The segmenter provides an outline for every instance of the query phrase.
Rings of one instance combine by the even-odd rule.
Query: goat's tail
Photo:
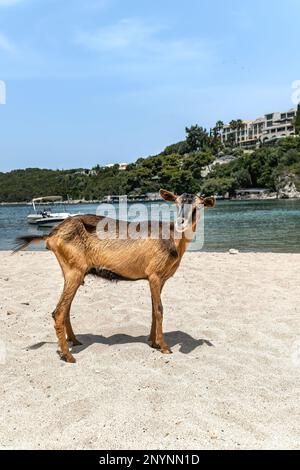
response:
[[[43,241],[45,241],[48,237],[48,235],[41,236],[39,235],[26,235],[16,238],[15,243],[15,247],[13,250],[13,254],[17,252],[27,248],[31,243],[37,243]]]

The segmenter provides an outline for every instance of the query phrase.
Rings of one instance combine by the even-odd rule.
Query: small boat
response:
[[[69,217],[72,217],[80,214],[72,214],[68,212],[52,212],[51,207],[47,207],[51,204],[62,202],[62,196],[48,196],[44,197],[34,198],[31,203],[34,211],[34,213],[28,215],[27,218],[28,223],[42,227],[52,227],[60,223]],[[42,207],[38,210],[37,206],[41,205]]]

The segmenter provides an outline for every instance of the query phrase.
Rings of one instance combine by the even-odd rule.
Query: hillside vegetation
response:
[[[277,142],[270,146],[263,145],[252,153],[245,153],[240,149],[222,148],[217,127],[209,133],[204,129],[196,125],[186,129],[186,139],[170,146],[157,155],[139,159],[128,166],[126,171],[120,171],[118,165],[109,168],[98,165],[90,171],[81,169],[67,170],[55,170],[32,168],[17,170],[6,173],[0,173],[0,201],[7,202],[29,201],[34,197],[52,195],[60,195],[65,198],[92,200],[97,200],[108,194],[139,194],[158,191],[161,186],[177,193],[190,192],[201,192],[207,194],[217,194],[224,195],[227,191],[232,195],[235,189],[243,187],[263,187],[273,191],[277,191],[280,178],[288,176],[294,181],[299,192],[300,189],[300,136],[288,137]],[[201,176],[203,168],[215,161],[222,154],[236,156],[235,160],[225,165],[216,164],[212,167],[212,171],[205,177]]]

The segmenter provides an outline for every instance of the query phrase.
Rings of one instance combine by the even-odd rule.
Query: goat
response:
[[[162,328],[163,316],[163,308],[161,298],[161,294],[164,284],[177,270],[188,245],[194,236],[199,218],[199,207],[214,207],[215,201],[213,197],[204,198],[198,195],[185,194],[178,196],[161,188],[160,195],[164,200],[175,203],[177,207],[177,218],[175,222],[158,222],[158,235],[157,239],[151,238],[150,228],[151,222],[141,222],[139,227],[144,234],[143,238],[134,239],[128,235],[130,223],[124,221],[109,219],[94,215],[80,215],[69,218],[53,229],[49,235],[41,236],[26,236],[18,238],[15,252],[26,248],[29,244],[43,240],[47,248],[54,253],[60,265],[64,278],[64,288],[58,303],[52,315],[55,322],[55,328],[59,346],[61,359],[71,363],[77,362],[69,350],[68,341],[75,345],[80,345],[73,331],[70,319],[70,311],[71,305],[79,286],[83,284],[85,276],[90,273],[111,280],[148,280],[152,299],[152,323],[149,341],[151,347],[158,349],[165,354],[172,352],[165,341]],[[104,230],[106,237],[99,237],[98,227],[104,220],[106,224]],[[109,222],[115,222],[116,233],[111,235],[109,227]],[[165,240],[163,233],[166,224],[169,229],[169,237]],[[123,239],[117,236],[124,228],[128,236]]]

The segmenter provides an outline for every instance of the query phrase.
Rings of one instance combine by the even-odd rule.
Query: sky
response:
[[[218,120],[251,119],[272,111],[292,108],[292,83],[300,78],[300,0],[254,0],[250,1],[222,0],[72,0],[0,0],[0,80],[6,84],[6,105],[0,105],[0,171],[29,167],[52,168],[87,168],[100,164],[135,161],[138,157],[156,154],[166,146],[185,138],[185,127],[197,123],[209,129]]]

